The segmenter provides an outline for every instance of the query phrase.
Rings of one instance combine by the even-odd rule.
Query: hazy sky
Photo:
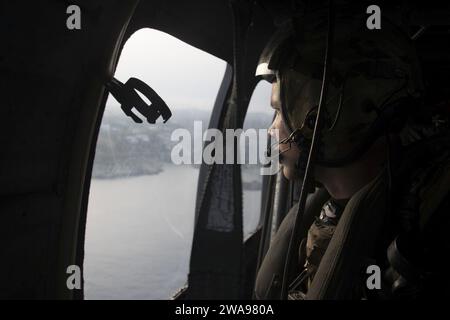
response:
[[[141,29],[131,36],[124,46],[115,75],[118,80],[125,82],[131,77],[136,77],[150,85],[166,102],[173,111],[179,108],[189,109],[193,108],[211,111],[225,71],[226,62],[218,58],[185,43],[165,33],[151,29]],[[270,85],[263,81],[258,84],[251,102],[251,109],[264,112],[270,110]],[[116,100],[110,96],[107,104],[109,112],[119,110]]]

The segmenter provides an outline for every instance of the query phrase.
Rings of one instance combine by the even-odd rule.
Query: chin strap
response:
[[[312,175],[313,173],[313,166],[316,156],[318,144],[318,139],[322,130],[322,123],[323,111],[327,94],[327,90],[332,58],[331,48],[332,50],[334,23],[334,10],[333,1],[329,1],[327,40],[325,55],[322,83],[319,105],[317,109],[313,134],[306,163],[305,172],[300,194],[298,210],[295,220],[294,227],[292,231],[289,243],[287,255],[283,272],[281,296],[279,297],[282,299],[286,299],[288,295],[290,273],[292,275],[294,253],[297,251],[300,244],[300,230],[302,229],[303,215],[307,196],[310,191],[310,185],[314,180]],[[306,152],[301,152],[301,154],[306,154]]]

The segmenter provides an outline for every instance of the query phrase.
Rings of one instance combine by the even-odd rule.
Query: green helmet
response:
[[[422,84],[418,61],[412,41],[401,28],[384,18],[381,30],[369,30],[366,26],[367,15],[342,10],[335,15],[334,40],[332,46],[332,66],[330,72],[324,115],[324,126],[321,134],[316,163],[326,166],[341,166],[356,160],[367,150],[378,137],[402,126],[402,119],[406,119],[408,111],[413,107],[422,91]],[[312,135],[322,82],[323,63],[326,44],[327,20],[325,11],[319,10],[286,24],[276,32],[262,53],[256,72],[256,76],[261,76],[271,82],[277,82],[280,89],[282,115],[287,128],[300,146],[308,145]]]

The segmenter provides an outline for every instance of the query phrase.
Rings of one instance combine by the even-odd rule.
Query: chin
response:
[[[282,169],[283,171],[283,175],[284,175],[286,179],[290,180],[294,180],[296,178],[295,169],[290,167],[291,166],[283,165]]]

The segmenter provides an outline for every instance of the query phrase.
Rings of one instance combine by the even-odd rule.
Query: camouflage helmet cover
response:
[[[392,105],[404,98],[418,96],[422,90],[422,86],[418,62],[412,42],[401,28],[385,19],[381,30],[369,30],[366,26],[366,15],[341,10],[335,17],[334,39],[332,49],[332,66],[325,108],[326,122],[329,126],[324,128],[318,162],[327,163],[340,163],[356,150],[361,148],[361,144],[369,144],[367,137],[387,105]],[[307,119],[314,111],[319,102],[326,38],[327,20],[323,9],[302,17],[301,23],[295,22],[287,23],[277,31],[261,54],[256,74],[278,84],[280,91],[284,121],[290,131],[298,130],[307,140],[312,134],[312,128]]]

